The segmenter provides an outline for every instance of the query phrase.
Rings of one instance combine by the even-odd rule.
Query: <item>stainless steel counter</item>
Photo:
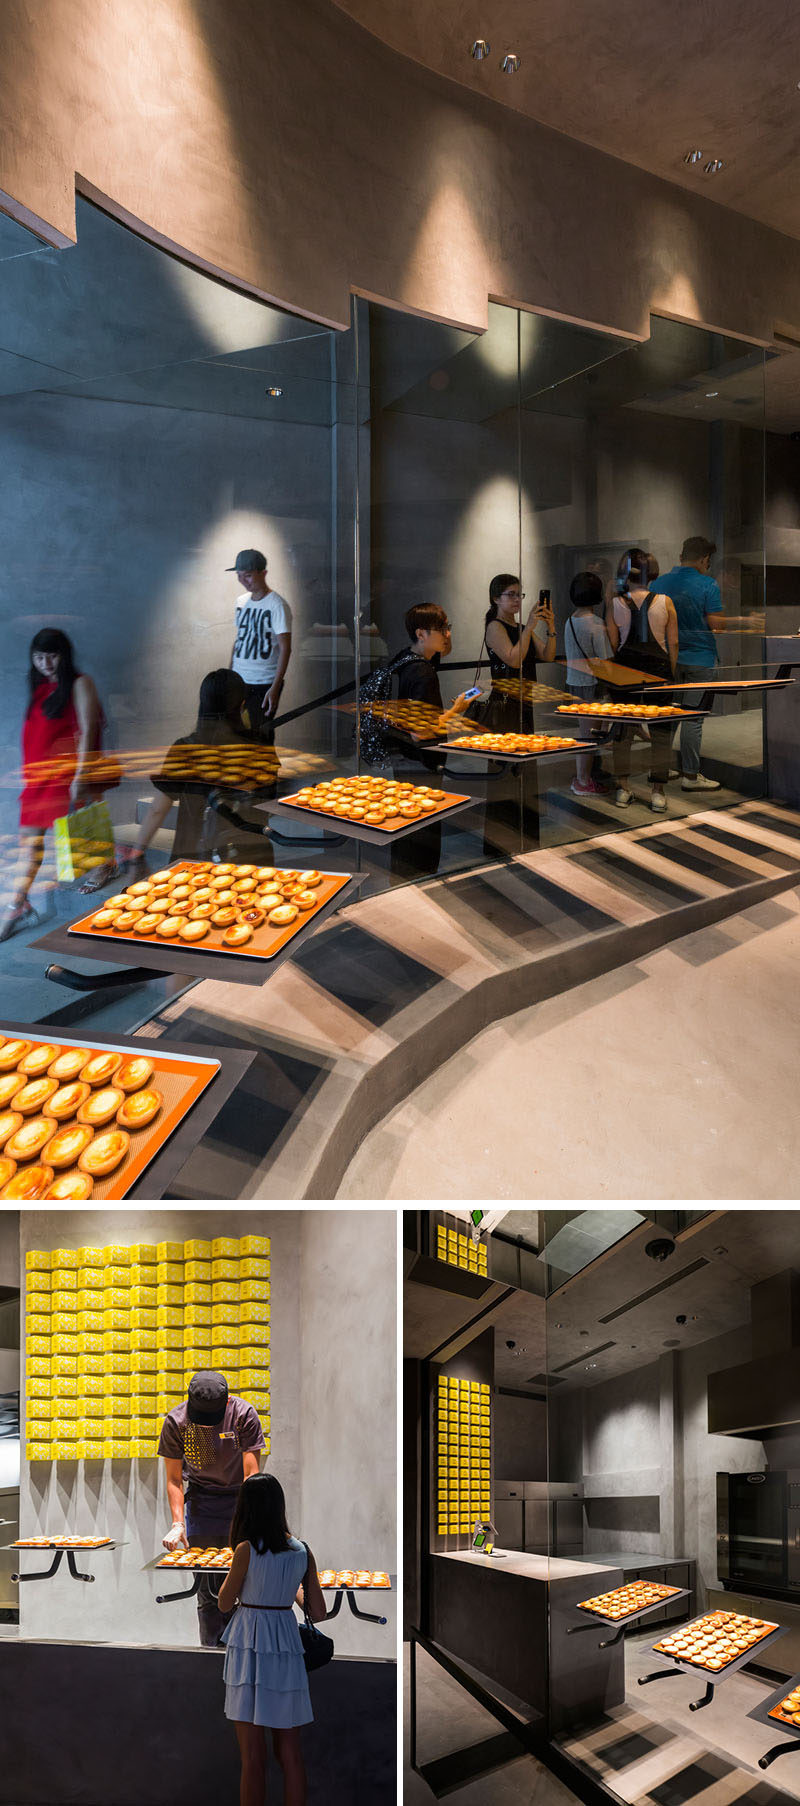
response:
[[[479,1556],[467,1550],[448,1552],[439,1552],[437,1560],[465,1564],[473,1569],[502,1571],[506,1574],[550,1584],[562,1581],[590,1580],[597,1575],[606,1576],[610,1570],[622,1569],[622,1559],[615,1556],[603,1562],[555,1557],[513,1550],[496,1552],[494,1556]],[[663,1565],[663,1557],[657,1563],[654,1557],[652,1565]],[[609,1585],[618,1584],[612,1580]]]

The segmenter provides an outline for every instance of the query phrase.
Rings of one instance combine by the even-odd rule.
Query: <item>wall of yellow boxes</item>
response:
[[[436,1257],[448,1264],[488,1278],[488,1252],[485,1242],[474,1243],[471,1236],[441,1222],[436,1225]]]
[[[489,1519],[491,1512],[491,1393],[489,1384],[440,1376],[437,1381],[435,1431],[435,1522],[437,1535],[449,1537],[471,1535],[476,1519]]]
[[[267,1453],[270,1446],[270,1239],[253,1235],[241,1238],[28,1251],[26,1258],[25,1366],[26,1454],[29,1461],[149,1457],[156,1456],[161,1425],[165,1413],[185,1399],[189,1379],[197,1369],[214,1367],[225,1374],[230,1391],[255,1405],[263,1428]]]

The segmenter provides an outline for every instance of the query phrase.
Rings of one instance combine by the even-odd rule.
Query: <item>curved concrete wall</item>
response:
[[[338,326],[348,322],[350,289],[474,328],[486,326],[488,296],[645,337],[650,309],[767,342],[776,322],[800,321],[800,244],[430,75],[373,39],[325,0],[150,0],[38,0],[6,0],[0,21],[0,194],[6,210],[60,246],[74,239],[74,185],[156,240],[270,300]]]

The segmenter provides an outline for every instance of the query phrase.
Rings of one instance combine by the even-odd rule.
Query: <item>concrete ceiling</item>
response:
[[[472,91],[792,236],[800,238],[800,91],[800,10],[776,0],[674,0],[668,10],[650,0],[602,0],[570,0],[479,0],[467,10],[456,0],[336,0],[351,17],[402,54]],[[719,175],[704,176],[702,162],[690,169],[682,159],[694,147],[725,164]],[[491,44],[491,57],[478,64],[469,55],[472,39],[481,36]],[[516,75],[503,74],[499,62],[506,51],[515,51],[522,59]]]

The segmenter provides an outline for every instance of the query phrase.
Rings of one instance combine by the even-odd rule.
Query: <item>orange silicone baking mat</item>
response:
[[[724,1613],[717,1611],[693,1620],[653,1645],[653,1651],[669,1655],[676,1661],[688,1663],[707,1672],[720,1672],[774,1633],[780,1627],[774,1622],[752,1618],[743,1614]]]
[[[781,1724],[790,1725],[794,1728],[800,1728],[800,1688],[787,1694],[770,1709],[767,1716]]]
[[[38,1537],[25,1539],[18,1539],[8,1547],[24,1549],[60,1548],[64,1549],[83,1550],[109,1546],[113,1539],[107,1537],[101,1538],[88,1537],[84,1538],[66,1536],[57,1537]]]
[[[217,1060],[170,1056],[148,1049],[140,1053],[108,1043],[76,1044],[64,1039],[45,1041],[40,1037],[9,1036],[0,1029],[0,1174],[3,1178],[0,1201],[50,1199],[117,1201],[123,1199],[136,1179],[144,1172],[220,1069]],[[89,1155],[101,1137],[124,1127],[127,1142],[123,1156],[109,1173],[93,1175],[82,1170],[77,1160],[53,1168],[45,1157],[46,1141],[33,1155],[18,1151],[15,1137],[28,1130],[37,1136],[36,1124],[50,1124],[52,1135],[76,1125],[78,1108],[84,1109],[91,1097],[112,1089],[121,1093],[112,1115],[96,1124],[82,1155]],[[116,1122],[124,1103],[146,1090],[155,1092],[160,1102],[151,1120],[138,1129]],[[23,1063],[32,1063],[42,1081],[58,1077],[58,1088],[36,1108],[15,1109],[15,1096],[33,1083]],[[48,1106],[69,1087],[88,1095],[70,1113],[53,1116]],[[107,1055],[116,1059],[116,1068],[105,1080],[80,1078],[90,1062]],[[131,1076],[146,1075],[126,1090],[114,1085],[116,1070],[124,1072],[133,1060],[143,1063]],[[73,1078],[63,1076],[56,1062],[68,1067],[72,1055],[80,1065]],[[57,1183],[68,1185],[71,1178],[80,1189],[73,1193],[53,1190]],[[15,1076],[19,1080],[17,1092],[9,1096]],[[48,1048],[51,1056],[45,1067],[41,1062]],[[70,1100],[62,1097],[62,1109]]]
[[[666,1601],[680,1593],[682,1589],[664,1584],[640,1582],[626,1587],[615,1589],[605,1594],[579,1602],[578,1609],[593,1613],[606,1618],[627,1617]]]
[[[640,720],[657,724],[663,721],[690,719],[706,711],[686,710],[677,705],[624,704],[602,703],[559,704],[557,712],[586,717],[593,716],[599,719],[630,720]]]
[[[445,792],[415,785],[412,789],[420,795],[433,795],[436,805],[435,809],[426,809],[415,817],[397,813],[387,814],[382,822],[372,822],[361,816],[339,813],[332,802],[328,808],[321,808],[319,803],[313,803],[302,795],[291,795],[280,799],[282,803],[331,821],[350,821],[355,825],[368,828],[374,827],[376,833],[384,832],[389,835],[412,825],[421,827],[427,823],[440,820],[452,807],[472,801],[468,795]],[[347,799],[345,794],[342,809]]]
[[[313,879],[314,904],[298,909],[294,919],[286,925],[272,924],[267,920],[252,929],[251,938],[241,947],[226,946],[224,939],[226,928],[211,924],[204,939],[192,943],[177,936],[167,939],[156,932],[144,935],[137,932],[135,923],[121,931],[114,925],[95,926],[97,917],[108,911],[109,903],[99,905],[69,927],[69,934],[99,940],[168,948],[172,946],[196,956],[201,966],[204,954],[222,955],[232,960],[253,959],[268,960],[276,956],[350,881],[350,874],[334,872],[305,873],[307,884]],[[233,910],[232,927],[242,924],[244,908],[261,906],[259,892],[272,883],[281,891],[282,904],[291,901],[282,887],[297,883],[303,874],[292,869],[243,865],[217,865],[210,862],[182,861],[151,875],[151,885],[167,880],[172,888],[181,881],[189,883],[192,894],[209,889],[206,879],[229,878],[229,885],[223,888],[223,894],[252,874],[270,872],[275,879],[261,879],[254,890],[243,896],[235,891],[233,901],[223,907]],[[129,886],[123,895],[135,905],[134,886]],[[167,898],[172,894],[168,890],[160,894]]]

